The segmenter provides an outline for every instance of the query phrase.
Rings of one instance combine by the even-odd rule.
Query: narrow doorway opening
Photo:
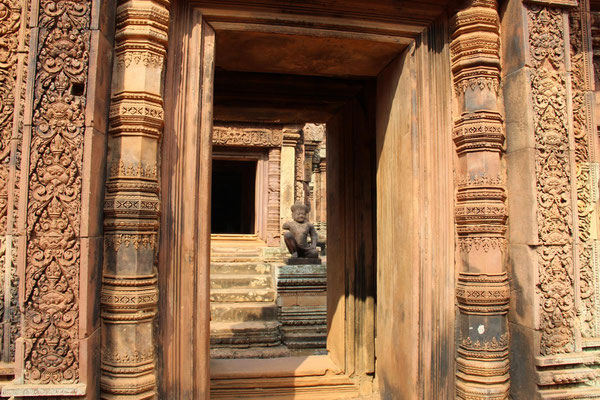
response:
[[[212,178],[211,287],[210,355],[214,359],[267,359],[326,354],[327,326],[327,289],[326,150],[325,123],[300,123],[296,120],[288,121],[298,113],[292,111],[283,123],[276,122],[271,110],[266,110],[259,119],[254,110],[248,110],[249,101],[237,110],[227,107],[228,114],[219,109],[213,122]],[[217,106],[226,92],[218,91]],[[292,238],[295,247],[293,251],[287,248]],[[245,87],[240,84],[235,84],[236,92]]]
[[[255,209],[255,194],[257,161],[251,160],[226,160],[214,159],[212,169],[212,190],[211,233],[216,234],[254,234]]]
[[[320,77],[305,75],[231,71],[217,67],[214,79],[213,158],[237,151],[241,158],[262,151],[266,185],[262,187],[266,196],[267,240],[262,243],[255,240],[212,236],[210,264],[210,312],[211,397],[224,398],[241,389],[229,382],[231,377],[255,379],[268,369],[278,377],[333,374],[318,379],[318,384],[337,391],[340,398],[356,395],[356,385],[344,374],[359,370],[363,373],[372,373],[374,369],[375,299],[374,286],[374,222],[375,129],[374,106],[375,80],[369,77]],[[315,240],[319,261],[302,260],[294,264],[285,243],[287,228],[297,223],[294,213],[300,205],[317,234]],[[365,315],[353,324],[361,330],[360,336],[346,329],[347,315]],[[356,361],[348,355],[347,346],[362,347],[361,359]],[[348,292],[352,293],[356,301],[349,300]],[[219,199],[213,195],[213,206]]]

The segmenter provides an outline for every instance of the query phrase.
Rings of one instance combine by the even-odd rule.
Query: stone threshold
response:
[[[331,359],[328,355],[317,355],[315,356],[304,356],[288,357],[265,359],[214,359],[210,361],[211,380],[230,379],[248,379],[257,378],[280,377],[323,376],[330,374],[337,375],[344,373]]]
[[[359,391],[358,385],[335,364],[328,355],[305,356],[287,357],[275,359],[251,359],[211,360],[211,400],[236,400],[250,398],[310,400],[325,400],[354,399],[358,397]]]
[[[265,247],[268,245],[255,234],[211,234],[211,247],[223,247],[227,248],[246,247]]]

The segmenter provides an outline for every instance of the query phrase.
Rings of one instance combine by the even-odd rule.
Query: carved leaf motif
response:
[[[41,44],[36,67],[33,122],[30,158],[29,183],[29,200],[27,214],[27,259],[25,275],[25,338],[29,340],[25,350],[25,380],[32,383],[53,384],[79,382],[78,342],[80,245],[78,236],[80,227],[81,199],[81,175],[84,127],[85,91],[89,54],[90,34],[89,30],[90,16],[89,2],[76,0],[66,1],[41,0],[39,22],[41,27],[39,40]]]
[[[572,248],[573,205],[571,201],[571,170],[569,154],[568,121],[565,72],[564,71],[564,48],[565,44],[562,27],[562,10],[531,5],[528,9],[530,55],[533,61],[533,66],[530,80],[532,92],[536,148],[537,202],[537,218],[539,239],[542,244],[538,249],[539,271],[539,281],[537,288],[541,310],[541,353],[545,355],[572,352],[574,348],[574,331],[573,322],[575,317]]]
[[[585,34],[582,23],[582,10],[581,5],[569,13],[570,33],[570,52],[572,68],[571,77],[572,95],[573,131],[575,146],[578,230],[579,252],[579,292],[580,306],[577,311],[581,325],[581,333],[583,337],[593,337],[597,335],[597,328],[595,324],[595,318],[596,310],[594,274],[592,260],[592,217],[596,202],[592,198],[591,186],[596,184],[591,178],[590,138],[591,134],[591,105],[587,104],[585,91],[587,90],[586,77],[591,71],[586,59],[587,55],[583,40]]]

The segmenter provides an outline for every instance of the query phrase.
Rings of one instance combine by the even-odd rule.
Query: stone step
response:
[[[288,357],[292,355],[292,354],[289,348],[285,346],[257,347],[252,346],[247,348],[214,347],[210,348],[210,355],[212,359],[247,359],[258,358],[262,359]]]
[[[288,327],[282,328],[283,343],[291,349],[306,349],[313,348],[311,349],[325,348],[327,340],[327,333],[325,325],[320,327],[302,328],[292,328]]]
[[[220,347],[236,347],[240,348],[253,346],[268,347],[281,345],[280,323],[276,321],[247,321],[245,322],[211,322],[210,327],[210,340],[211,346]]]
[[[281,327],[284,343],[291,348],[316,348],[324,346],[326,344],[327,334],[327,329],[326,325],[302,326],[293,326],[285,325]]]
[[[270,289],[211,289],[210,296],[210,301],[218,303],[228,303],[251,302],[275,302],[276,292]]]
[[[275,304],[266,303],[262,303],[213,303],[210,305],[211,311],[211,320],[215,322],[253,321],[261,321],[277,320],[278,308]]]
[[[273,288],[273,278],[269,275],[245,275],[223,274],[212,274],[210,278],[211,284],[211,289],[245,288],[258,289],[264,289]]]
[[[219,275],[223,274],[232,275],[271,275],[271,268],[269,264],[254,261],[256,262],[211,262],[210,271],[211,275]]]

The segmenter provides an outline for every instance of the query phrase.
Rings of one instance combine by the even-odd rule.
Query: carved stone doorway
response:
[[[410,399],[420,392],[444,399],[453,389],[453,371],[433,368],[434,363],[453,365],[453,243],[451,155],[453,150],[449,126],[449,69],[445,27],[441,25],[420,35],[407,33],[404,24],[358,26],[342,18],[299,25],[297,16],[285,17],[220,9],[215,5],[200,8],[175,2],[174,9],[167,80],[166,124],[162,154],[163,205],[159,267],[161,291],[160,310],[160,391],[163,398],[209,398],[239,398],[249,394],[287,398],[313,398],[316,393],[340,398],[389,391]],[[328,355],[275,363],[240,362],[220,369],[209,363],[209,275],[211,140],[212,120],[217,114],[221,120],[299,123],[309,121],[327,123],[328,135],[327,195],[329,235],[328,246]],[[397,381],[401,372],[407,384]]]

